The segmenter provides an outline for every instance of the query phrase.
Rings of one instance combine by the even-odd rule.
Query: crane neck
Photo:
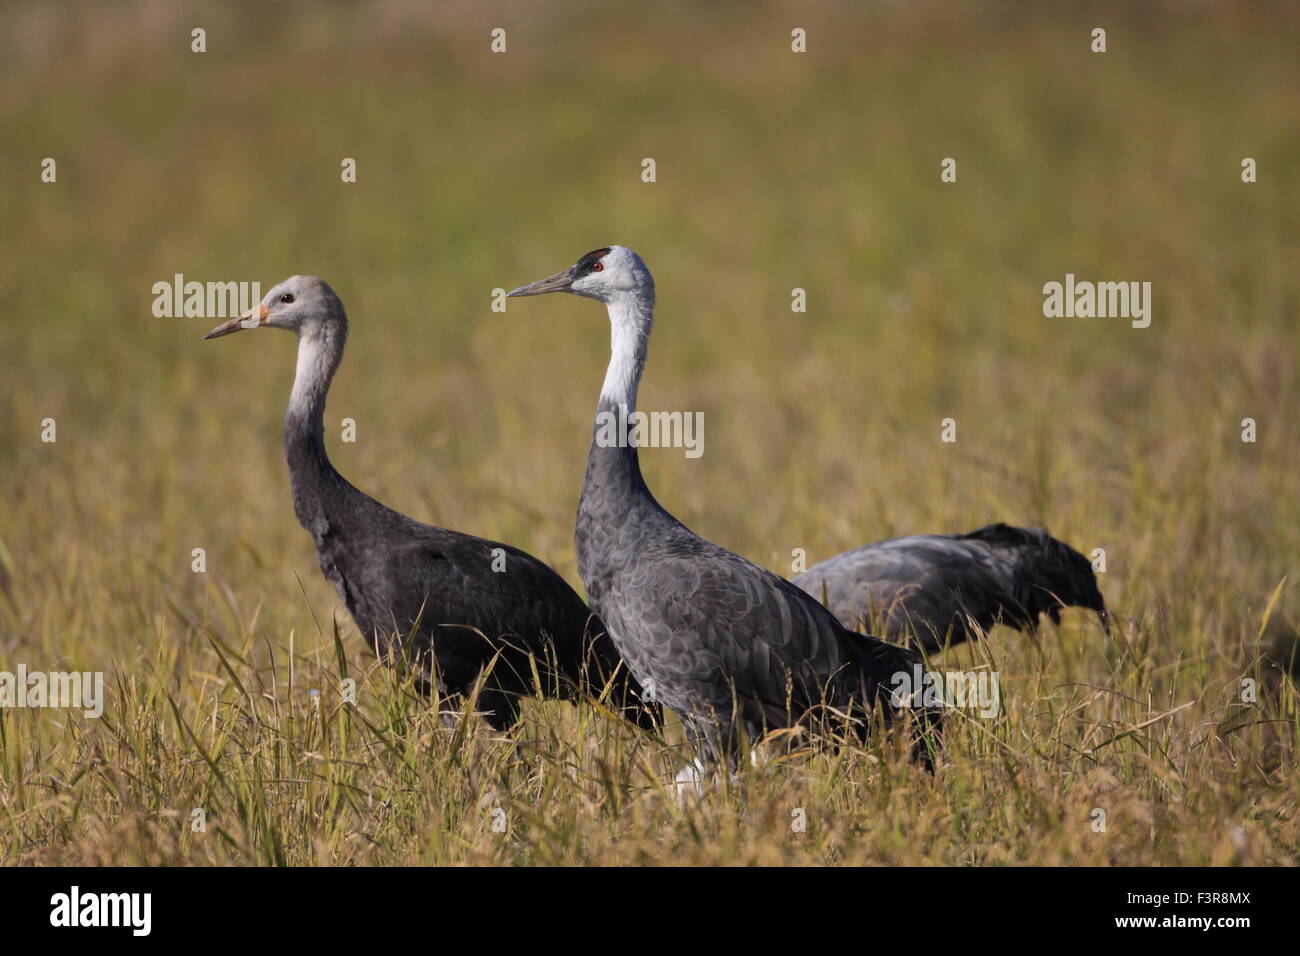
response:
[[[634,439],[634,415],[639,384],[645,365],[649,335],[653,324],[653,292],[639,289],[610,300],[607,305],[611,326],[611,356],[598,403],[584,486],[584,496],[599,489],[601,494],[615,498],[640,497],[653,500],[643,480]]]
[[[329,489],[347,486],[330,463],[325,447],[323,420],[327,394],[333,377],[341,361],[347,336],[347,326],[345,322],[308,327],[299,331],[296,374],[284,422],[284,443],[296,510],[300,522],[310,529],[316,518],[323,515]]]
[[[626,406],[629,413],[635,410],[638,387],[646,359],[649,335],[653,324],[653,300],[639,293],[630,293],[611,300],[607,306],[611,327],[611,356],[601,393],[599,409],[616,409],[620,406]]]

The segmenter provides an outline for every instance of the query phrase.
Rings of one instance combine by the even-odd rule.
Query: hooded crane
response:
[[[342,358],[349,327],[342,302],[321,278],[296,275],[275,286],[256,308],[211,330],[206,339],[264,326],[294,331],[298,340],[296,373],[284,423],[284,443],[296,515],[312,536],[324,576],[333,584],[365,638],[390,662],[400,654],[409,661],[427,693],[436,678],[445,693],[466,699],[489,668],[478,695],[478,707],[492,727],[503,730],[517,722],[519,698],[537,689],[532,666],[536,662],[544,694],[572,700],[607,689],[614,708],[645,727],[653,724],[653,709],[639,706],[640,692],[600,624],[570,586],[545,563],[511,546],[420,523],[390,509],[353,487],[330,464],[323,437],[323,416],[328,388]]]
[[[589,252],[566,271],[513,290],[511,297],[563,291],[598,300],[606,306],[611,326],[611,358],[599,400],[575,530],[579,568],[589,599],[630,668],[647,690],[681,717],[703,768],[732,767],[745,738],[756,741],[765,730],[795,727],[806,714],[853,714],[859,718],[881,704],[888,719],[908,702],[888,691],[896,674],[912,674],[921,661],[917,652],[847,630],[825,607],[787,581],[694,534],[656,501],[642,477],[635,440],[635,403],[653,321],[654,281],[643,261],[629,248],[613,246]]]
[[[844,623],[860,627],[876,621],[890,639],[912,642],[929,653],[973,638],[999,623],[1034,632],[1043,611],[1058,625],[1062,606],[1079,606],[1095,611],[1109,635],[1108,614],[1089,561],[1080,553],[1039,528],[1020,528],[998,523],[961,535],[920,535],[891,540],[848,551],[818,564],[793,578],[792,582],[823,602]]]

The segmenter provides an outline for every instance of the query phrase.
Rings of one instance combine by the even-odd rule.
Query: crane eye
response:
[[[295,302],[295,296],[291,293],[285,293],[281,295],[279,302],[288,304]]]
[[[600,261],[595,261],[592,265],[591,271],[596,272],[603,271],[603,265]]]

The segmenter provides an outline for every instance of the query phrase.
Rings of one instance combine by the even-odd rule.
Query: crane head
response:
[[[588,252],[567,270],[517,288],[510,292],[509,296],[526,296],[554,292],[567,292],[607,303],[625,294],[648,293],[653,298],[654,283],[651,274],[639,256],[627,247],[615,245]]]
[[[1109,610],[1099,589],[1091,561],[1077,550],[1052,536],[1042,529],[1019,529],[1031,536],[1026,547],[1025,573],[1043,592],[1053,597],[1046,609],[1052,622],[1059,625],[1061,606],[1083,607],[1096,613],[1107,636],[1111,634]]]
[[[305,330],[331,323],[346,322],[345,313],[338,297],[324,280],[314,276],[297,275],[283,281],[272,288],[257,306],[211,330],[203,338],[210,339],[230,334],[241,330],[266,326],[287,329],[301,334]]]

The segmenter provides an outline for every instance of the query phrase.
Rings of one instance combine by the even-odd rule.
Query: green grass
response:
[[[1296,627],[1299,307],[1295,12],[1280,5],[1057,8],[1051,18],[1018,5],[723,5],[706,14],[678,5],[389,5],[300,9],[196,5],[12,5],[0,47],[0,217],[7,237],[0,272],[0,668],[105,670],[111,694],[101,720],[59,710],[0,710],[0,861],[9,864],[777,863],[1288,864],[1297,862],[1296,691],[1260,671],[1260,635],[1270,617]],[[660,308],[641,405],[705,412],[705,456],[660,449],[641,458],[662,503],[701,534],[786,575],[795,547],[814,561],[873,539],[1001,521],[1041,524],[1082,550],[1107,549],[1102,588],[1121,625],[1110,643],[1081,612],[1032,639],[1004,629],[941,663],[1001,672],[1005,712],[995,720],[953,717],[940,770],[930,777],[882,743],[765,763],[683,808],[663,786],[684,757],[676,727],[656,741],[588,708],[532,704],[514,743],[467,721],[455,732],[367,651],[294,519],[279,441],[293,365],[293,339],[270,331],[202,343],[211,320],[153,318],[151,284],[171,277],[274,282],[299,271],[325,276],[349,307],[353,336],[326,415],[334,464],[359,487],[413,517],[516,544],[549,561],[577,586],[571,527],[609,336],[596,304],[554,296],[493,314],[490,291],[542,276],[611,241],[636,247],[656,273]],[[1153,324],[1043,318],[1041,286],[1065,276],[1153,282]],[[1242,677],[1265,678],[1258,704],[1240,702]],[[340,703],[343,672],[359,681],[359,706]],[[493,26],[509,29],[508,54],[487,52]],[[1110,52],[1090,54],[1088,32],[1106,25]],[[809,54],[788,52],[794,25],[809,29]],[[189,30],[208,28],[208,53],[189,53]],[[1258,159],[1259,182],[1240,182],[1241,157]],[[358,183],[339,182],[342,157],[358,159]],[[38,181],[44,156],[58,159],[58,183]],[[958,159],[958,183],[938,182],[945,156]],[[939,443],[944,417],[958,419],[958,443]],[[338,441],[341,418],[357,420],[357,443]],[[807,289],[808,313],[790,313],[793,287]],[[1239,441],[1243,417],[1258,421],[1258,443]],[[644,156],[657,159],[658,182],[640,182]],[[58,443],[39,441],[44,418],[57,419]],[[207,573],[190,572],[194,547],[206,549]]]

